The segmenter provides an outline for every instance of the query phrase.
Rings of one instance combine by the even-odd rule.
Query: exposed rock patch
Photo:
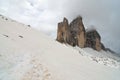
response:
[[[23,38],[23,36],[19,35],[20,38]]]
[[[3,34],[3,36],[8,37],[10,36]]]

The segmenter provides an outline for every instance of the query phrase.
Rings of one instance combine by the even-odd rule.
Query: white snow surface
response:
[[[102,51],[98,52],[92,49],[88,48],[80,49],[82,48],[74,47],[74,48],[68,45],[62,44],[54,40],[38,31],[33,29],[30,27],[12,20],[7,18],[3,16],[0,16],[0,80],[120,80],[120,57],[117,56],[109,52]]]

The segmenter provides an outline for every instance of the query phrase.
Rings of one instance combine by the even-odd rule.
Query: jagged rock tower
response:
[[[87,31],[86,34],[86,47],[90,47],[98,51],[102,50],[101,49],[101,38],[98,32],[94,29],[93,30]]]
[[[72,46],[77,46],[81,48],[88,47],[90,47],[98,51],[103,50],[101,49],[105,50],[105,48],[103,44],[101,42],[101,38],[99,34],[95,29],[88,31],[85,30],[84,25],[82,21],[82,17],[80,16],[79,16],[76,18],[69,24],[67,19],[65,18],[64,17],[63,22],[58,23],[57,38],[56,40],[62,43],[68,44]]]
[[[69,39],[68,41],[70,35],[69,34],[69,26],[68,21],[65,17],[63,20],[63,22],[58,23],[57,37],[57,41],[61,42],[62,43],[68,43]]]
[[[80,16],[78,17],[71,22],[70,25],[70,30],[71,38],[70,36],[71,44],[72,46],[76,46],[76,45],[82,48],[85,47],[85,40],[86,42],[85,33],[85,29],[82,21],[82,17]]]

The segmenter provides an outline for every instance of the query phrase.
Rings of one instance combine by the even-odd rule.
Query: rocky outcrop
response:
[[[80,16],[78,17],[71,22],[70,25],[70,31],[71,37],[70,38],[71,42],[69,43],[73,46],[77,46],[76,45],[82,48],[85,46],[85,40],[86,42],[85,37],[85,29],[82,21],[82,17]]]
[[[86,30],[86,43],[85,47],[90,47],[98,51],[103,50],[107,51],[106,50],[106,49],[103,43],[101,43],[101,36],[100,35],[97,31],[97,30],[93,28],[93,29]]]
[[[90,47],[98,51],[100,51],[102,49],[101,46],[101,38],[99,34],[96,30],[91,30],[87,32],[86,33],[86,47]]]
[[[73,46],[78,46],[82,48],[85,46],[85,40],[86,42],[85,37],[85,29],[82,21],[82,17],[78,16],[80,17],[78,17],[71,22],[69,26],[68,21],[65,17],[63,20],[63,22],[58,23],[57,39],[57,41],[61,42],[62,43],[67,43]]]
[[[68,41],[68,37],[70,36],[69,33],[69,28],[68,21],[65,17],[63,20],[63,22],[58,23],[57,37],[57,41],[61,42],[62,43],[67,43]]]
[[[56,40],[62,43],[66,43],[72,46],[77,46],[81,48],[88,47],[90,47],[98,51],[103,50],[101,49],[105,50],[105,48],[103,44],[101,42],[101,37],[97,31],[95,29],[89,30],[86,31],[84,25],[82,21],[82,17],[80,16],[76,18],[69,24],[67,19],[65,18],[64,17],[63,22],[58,23],[57,39]]]

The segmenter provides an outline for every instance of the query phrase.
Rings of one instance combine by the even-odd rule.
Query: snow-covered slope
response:
[[[76,48],[71,47],[68,45],[61,44],[52,39],[36,30],[35,30],[30,27],[12,20],[11,19],[7,19],[3,16],[0,16],[0,80],[120,80],[120,58],[108,52],[100,51],[102,52],[97,52],[93,50],[88,48],[84,49]]]

